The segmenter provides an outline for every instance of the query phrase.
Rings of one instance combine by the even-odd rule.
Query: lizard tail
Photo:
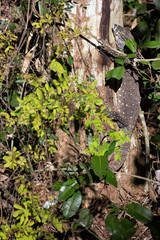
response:
[[[110,170],[114,172],[117,171],[121,170],[120,169],[123,165],[127,157],[128,151],[130,146],[130,142],[125,142],[122,146],[120,153],[122,154],[121,157],[121,161],[117,160],[113,160],[113,161],[111,160],[109,167]]]

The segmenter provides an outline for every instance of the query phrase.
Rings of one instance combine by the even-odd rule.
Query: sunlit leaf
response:
[[[60,188],[59,195],[59,200],[65,200],[69,198],[79,187],[79,185],[76,179],[74,177],[73,179],[69,179],[68,181],[64,183],[62,187]]]
[[[37,95],[39,100],[42,100],[43,96],[42,91],[38,88],[37,87],[36,93]]]
[[[130,53],[132,54],[127,54],[127,57],[130,58],[135,58],[136,56],[136,54],[134,53]]]
[[[115,78],[115,79],[119,80],[123,77],[125,70],[124,66],[118,66],[120,67],[115,67],[115,68],[108,72],[107,72],[106,76],[107,80],[111,78]]]
[[[116,57],[115,59],[115,63],[117,63],[121,65],[124,65],[125,61],[125,57],[121,56],[120,57]]]
[[[53,225],[60,233],[61,231],[63,226],[61,222],[61,220],[60,222],[58,218],[54,216],[53,219]]]
[[[23,209],[20,205],[15,203],[14,206],[14,208],[18,209],[23,210]]]
[[[62,74],[64,71],[63,66],[58,62],[54,59],[54,61],[53,59],[50,65],[50,69],[53,71],[59,73],[57,74]]]
[[[125,41],[125,45],[134,53],[136,52],[137,46],[137,42],[136,44],[135,40],[131,39],[129,39]]]
[[[116,141],[114,141],[110,143],[109,148],[105,153],[105,157],[107,157],[112,154],[114,150],[116,145]]]

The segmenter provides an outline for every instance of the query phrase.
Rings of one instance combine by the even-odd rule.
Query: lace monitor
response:
[[[119,127],[127,129],[128,132],[133,132],[138,117],[140,106],[140,98],[141,100],[139,89],[139,85],[137,82],[137,77],[135,73],[132,69],[126,69],[120,86],[117,92],[117,111],[111,111],[109,115],[113,118],[114,121],[116,121]],[[133,37],[129,29],[122,27],[118,25],[114,25],[113,28],[113,32],[115,37],[118,50],[121,51],[123,50],[125,43],[125,41],[129,39],[133,39]],[[117,171],[121,168],[125,161],[127,156],[130,144],[131,143],[127,142],[123,144],[121,151],[122,157],[121,156],[121,161],[115,161],[115,160],[110,162],[110,169],[116,171]]]

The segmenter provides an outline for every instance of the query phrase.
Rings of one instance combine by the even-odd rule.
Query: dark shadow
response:
[[[147,169],[145,162],[145,157],[142,152],[136,156],[134,160],[134,164],[136,168],[136,171],[135,175],[142,177],[146,177]],[[140,185],[145,184],[146,181],[142,179],[137,178],[133,178],[133,179],[132,183],[136,185]]]
[[[105,85],[106,87],[108,86],[113,90],[115,91],[113,92],[117,92],[121,85],[122,81],[122,78],[121,80],[117,80],[117,79],[112,78],[108,80],[107,80]]]

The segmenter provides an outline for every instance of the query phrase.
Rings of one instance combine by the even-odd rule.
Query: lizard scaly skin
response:
[[[137,82],[136,74],[130,69],[126,69],[126,70],[122,79],[122,82],[117,92],[117,112],[112,111],[110,115],[117,123],[120,128],[124,128],[129,132],[133,132],[138,117],[140,105],[140,98],[141,100],[139,89],[139,85]],[[125,44],[125,40],[133,38],[133,37],[128,29],[122,27],[115,24],[113,28],[114,34],[118,38],[117,42],[117,46],[120,42],[120,47],[118,47],[119,52],[120,50],[121,52]],[[121,161],[115,161],[111,162],[110,170],[118,171],[121,168],[124,163],[126,159],[130,144],[131,143],[127,142],[122,145],[121,154],[122,154],[121,158]]]

